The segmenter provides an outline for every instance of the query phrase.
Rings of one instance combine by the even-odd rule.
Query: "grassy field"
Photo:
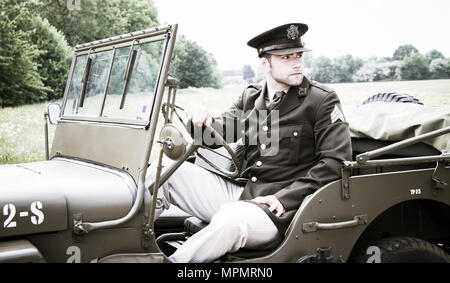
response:
[[[41,103],[39,104],[27,105],[19,107],[0,109],[0,164],[26,162],[41,160],[45,160],[44,125],[44,114],[48,103]],[[50,139],[53,138],[55,127],[49,125]]]
[[[45,159],[44,135],[44,113],[46,109],[47,103],[42,103],[12,108],[0,109],[0,164],[6,164],[37,161]],[[344,105],[350,105],[359,104],[369,97],[381,92],[397,92],[410,94],[419,99],[425,104],[432,105],[450,104],[450,80],[430,80],[426,81],[412,81],[390,82],[332,84],[327,85],[335,90]],[[197,89],[186,89],[177,91],[177,104],[182,106],[191,103],[199,103],[207,106],[213,115],[221,114],[243,91],[245,85],[232,85],[219,89],[211,89],[207,88]],[[50,146],[54,134],[55,126],[49,125],[49,132]]]

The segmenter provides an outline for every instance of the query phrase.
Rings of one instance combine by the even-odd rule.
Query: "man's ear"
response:
[[[271,65],[269,60],[265,57],[261,57],[260,60],[261,67],[262,67],[265,72],[266,70],[266,72],[271,70]]]

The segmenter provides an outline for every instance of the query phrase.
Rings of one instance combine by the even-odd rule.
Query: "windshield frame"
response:
[[[147,127],[151,121],[154,108],[155,100],[159,91],[159,84],[164,66],[165,58],[167,56],[167,52],[170,35],[170,29],[158,28],[160,29],[154,29],[141,31],[136,34],[131,33],[77,46],[74,54],[62,103],[62,113],[60,122],[97,122],[109,124],[121,124]],[[149,117],[142,120],[123,118],[92,116],[84,116],[65,114],[66,106],[75,67],[78,58],[86,55],[99,53],[103,52],[114,51],[115,49],[141,45],[147,43],[157,42],[162,40],[162,51],[160,60],[158,73],[156,79],[155,89],[153,91],[152,98],[149,93],[149,99],[150,113]],[[106,93],[103,93],[103,103],[97,113],[101,113],[104,106],[104,100],[106,97]],[[109,84],[109,77],[107,82]]]

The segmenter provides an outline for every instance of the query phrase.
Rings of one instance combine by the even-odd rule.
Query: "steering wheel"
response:
[[[230,158],[222,154],[217,152],[213,149],[207,146],[203,145],[197,146],[195,151],[197,156],[201,158],[205,162],[216,170],[230,178],[234,179],[238,177],[241,171],[241,166],[239,162],[239,159],[236,154],[231,148],[222,136],[211,126],[206,126],[205,124],[206,129],[211,133],[212,138],[213,138],[224,147],[230,156]],[[208,150],[229,160],[233,163],[234,167],[234,171],[229,171],[221,167],[216,165],[198,151],[198,148],[203,148]],[[165,107],[172,107],[173,111],[183,125],[187,133],[189,134],[188,123],[183,120],[178,113],[177,109],[184,111],[184,109],[178,105],[172,104],[170,106],[166,103],[162,103],[162,113],[165,119],[167,114]],[[195,141],[190,144],[194,145]],[[174,125],[171,126],[175,127]]]

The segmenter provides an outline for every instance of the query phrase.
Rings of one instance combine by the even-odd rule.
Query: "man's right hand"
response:
[[[211,126],[212,122],[213,122],[213,118],[209,111],[204,107],[200,105],[193,104],[189,104],[185,109],[184,111],[189,121],[190,120],[191,120],[193,124],[199,127],[200,127],[204,124],[207,126]]]

